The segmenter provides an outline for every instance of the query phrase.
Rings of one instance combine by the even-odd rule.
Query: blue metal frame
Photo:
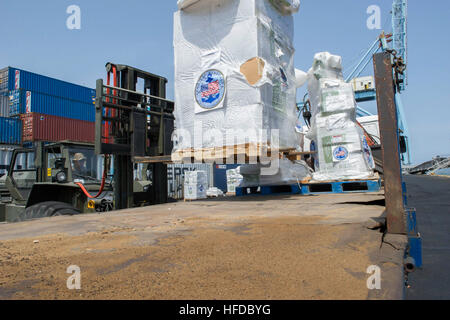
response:
[[[375,101],[376,99],[376,91],[374,88],[373,90],[369,90],[363,91],[355,92],[355,98],[356,102],[360,102]]]
[[[422,251],[422,239],[419,232],[418,232],[416,216],[416,212],[414,208],[406,208],[407,224],[408,248],[406,255],[407,256],[414,258],[415,266],[419,268],[423,266]]]
[[[363,56],[351,73],[345,78],[345,81],[348,82],[355,78],[359,77],[360,76],[362,72],[372,60],[373,54],[375,54],[380,48],[380,40],[378,37],[377,39]]]
[[[381,187],[381,180],[361,180],[359,181],[339,181],[335,182],[313,183],[315,184],[308,183],[304,184],[302,183],[290,185],[282,186],[271,186],[249,187],[240,187],[236,188],[236,196],[257,195],[293,194],[307,195],[320,194],[326,194],[359,193],[376,192],[380,191]],[[344,184],[353,184],[355,183],[365,183],[367,187],[367,190],[344,191]],[[311,191],[310,186],[325,186],[330,185],[332,191],[317,192]],[[252,192],[248,193],[246,189],[257,189],[258,187],[260,191],[256,193]],[[286,188],[290,188],[290,191],[277,192],[281,187]]]

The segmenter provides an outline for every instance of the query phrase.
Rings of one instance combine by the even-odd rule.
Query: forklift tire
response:
[[[29,207],[22,213],[17,217],[16,222],[24,221],[42,218],[46,217],[50,217],[66,215],[76,215],[81,213],[79,210],[64,202],[49,201],[47,202],[43,202]]]

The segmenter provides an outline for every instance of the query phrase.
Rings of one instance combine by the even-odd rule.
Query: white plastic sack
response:
[[[216,197],[223,196],[223,194],[222,190],[219,189],[215,187],[211,187],[207,190],[206,194],[207,192],[207,197]]]

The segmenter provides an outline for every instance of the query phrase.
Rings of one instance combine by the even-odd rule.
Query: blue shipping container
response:
[[[34,112],[37,113],[51,115],[73,119],[95,122],[95,106],[92,102],[90,103],[67,99],[30,91],[20,90],[14,90],[10,92],[9,101],[9,116],[16,116],[21,114]]]
[[[0,70],[0,91],[10,91],[20,89],[37,92],[49,95],[71,99],[88,103],[94,103],[96,94],[95,89],[93,89],[67,82],[48,77],[30,72],[10,67]]]
[[[14,119],[10,118],[0,117],[0,143],[3,144],[16,145],[20,145],[22,141],[22,121],[19,119]]]

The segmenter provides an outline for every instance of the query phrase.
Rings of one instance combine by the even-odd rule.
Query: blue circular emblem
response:
[[[341,146],[334,148],[333,154],[334,158],[339,161],[342,161],[347,159],[349,154],[347,149],[345,147]]]
[[[208,70],[201,75],[196,85],[195,90],[195,95],[197,103],[204,109],[212,109],[216,107],[222,100],[225,94],[225,79],[221,71],[215,70]]]

